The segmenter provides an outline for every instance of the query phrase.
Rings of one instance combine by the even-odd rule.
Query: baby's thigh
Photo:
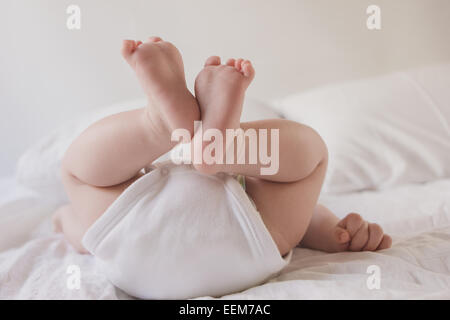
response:
[[[140,174],[125,182],[115,186],[105,187],[98,187],[89,185],[82,182],[68,172],[63,170],[62,173],[62,179],[65,190],[70,202],[70,206],[72,213],[72,219],[78,220],[78,226],[84,231],[80,234],[84,235],[85,232],[106,210],[128,186],[138,179],[143,174]]]
[[[246,191],[253,200],[265,224],[277,245],[280,252],[283,255],[287,254],[290,250],[298,245],[305,234],[310,223],[313,212],[318,199],[325,175],[326,169],[326,161],[315,168],[315,170],[307,177],[296,182],[288,183],[278,183],[250,177],[246,177]]]

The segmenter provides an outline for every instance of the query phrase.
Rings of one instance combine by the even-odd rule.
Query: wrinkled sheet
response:
[[[450,299],[450,178],[424,184],[411,184],[385,190],[322,196],[320,201],[342,216],[349,212],[360,212],[365,218],[381,224],[387,232],[393,236],[394,242],[391,249],[378,252],[344,253],[330,254],[296,247],[291,263],[277,277],[262,285],[234,294],[222,297],[226,299],[429,299]],[[52,232],[50,217],[55,207],[35,194],[17,186],[13,180],[3,180],[0,184],[0,299],[130,299],[127,295],[114,288],[100,272],[92,256],[77,254],[61,236]],[[78,266],[80,273],[80,289],[70,286],[72,265]],[[375,266],[379,272],[372,273],[370,266]],[[372,288],[374,283],[379,283],[379,287]],[[375,275],[380,282],[372,281]],[[212,297],[201,297],[208,300]]]

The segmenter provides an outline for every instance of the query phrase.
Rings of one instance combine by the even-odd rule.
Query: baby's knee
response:
[[[318,164],[326,164],[328,160],[328,150],[327,146],[325,142],[318,132],[313,128],[303,124],[295,122],[293,122],[292,128],[293,131],[292,136],[296,139],[298,144],[302,151],[302,156],[308,154],[312,156],[311,159]]]

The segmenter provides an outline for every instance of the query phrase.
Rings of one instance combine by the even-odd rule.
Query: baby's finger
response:
[[[366,245],[369,239],[369,235],[368,224],[365,220],[360,228],[352,238],[349,249],[351,250],[349,251],[361,251]]]
[[[385,234],[380,244],[377,249],[378,250],[386,249],[391,247],[392,245],[392,238],[388,235]]]
[[[351,239],[349,232],[347,230],[340,227],[336,227],[335,232],[335,238],[337,242],[337,243],[342,244],[348,243]]]
[[[359,214],[355,213],[350,213],[343,219],[338,223],[338,226],[342,228],[347,229],[352,237],[354,236],[361,227],[365,221],[362,218]]]
[[[379,225],[374,223],[370,223],[368,228],[369,234],[369,239],[367,243],[363,249],[365,251],[373,251],[377,249],[381,242],[383,238],[383,230]]]

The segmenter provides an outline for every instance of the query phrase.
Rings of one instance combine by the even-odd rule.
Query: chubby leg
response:
[[[211,57],[205,62],[205,67],[196,78],[195,89],[201,111],[202,125],[205,132],[209,129],[218,130],[226,140],[228,130],[253,131],[253,140],[257,140],[257,149],[250,148],[250,139],[239,142],[237,137],[232,139],[233,144],[238,146],[235,150],[232,161],[226,161],[230,141],[225,141],[224,145],[213,151],[219,153],[214,162],[195,163],[195,155],[199,145],[194,142],[199,132],[195,132],[193,148],[194,167],[201,172],[212,174],[219,172],[235,173],[247,176],[247,192],[254,201],[265,223],[283,255],[298,244],[305,234],[315,207],[325,175],[327,163],[327,149],[319,135],[309,127],[291,121],[278,119],[243,123],[239,123],[245,91],[254,77],[254,69],[249,61],[240,59],[231,59],[223,66],[218,57]],[[267,150],[275,150],[271,158],[278,162],[276,171],[269,175],[262,175],[261,168],[265,165],[258,155],[256,163],[249,162],[250,153],[260,154],[260,143],[264,132],[271,137],[271,130],[278,130],[279,139],[274,141],[270,139],[263,141]],[[201,143],[203,157],[215,141]],[[243,164],[239,164],[238,160],[244,152],[246,158]],[[275,142],[278,148],[271,148]]]
[[[87,230],[103,213],[126,188],[138,178],[141,174],[136,175],[127,181],[117,185],[109,187],[100,187],[92,186],[81,181],[63,167],[61,173],[62,181],[70,202],[69,204],[61,207],[56,211],[53,217],[54,228],[56,232],[62,232],[70,243],[81,253],[87,253],[81,243],[82,237]]]
[[[294,182],[283,183],[248,177],[246,181],[247,192],[254,202],[262,218],[278,247],[281,254],[283,255],[287,253],[301,241],[307,231],[310,224],[326,172],[327,162],[327,157],[325,153],[322,160],[312,169],[308,175]]]
[[[205,173],[213,174],[219,172],[239,173],[246,176],[260,177],[266,180],[281,182],[295,182],[308,176],[325,157],[326,148],[320,136],[312,129],[304,125],[289,120],[275,119],[244,123],[240,123],[240,119],[245,92],[256,74],[250,61],[241,59],[229,59],[226,65],[220,64],[220,58],[214,56],[207,59],[204,69],[197,76],[195,84],[195,91],[201,112],[202,132],[197,131],[194,137],[192,153],[192,160],[196,169]],[[197,135],[202,134],[207,137],[207,130],[214,130],[222,136],[222,147],[210,148],[216,141],[204,141],[198,145],[195,140],[207,140]],[[196,156],[200,148],[201,163],[196,162]],[[266,173],[263,169],[272,166],[274,170]],[[207,156],[211,154],[212,161],[206,161]],[[261,144],[265,146],[266,152],[261,148]],[[262,159],[261,155],[267,156],[267,159]],[[234,131],[237,135],[228,135]],[[264,160],[270,160],[269,164]]]
[[[112,115],[94,124],[85,131],[75,140],[66,153],[63,162],[63,166],[66,170],[80,181],[92,186],[107,187],[120,184],[134,177],[138,171],[172,148],[176,144],[170,140],[172,130],[179,128],[187,129],[192,135],[195,120],[199,118],[200,114],[197,102],[187,88],[184,76],[183,64],[179,52],[173,45],[158,38],[150,38],[148,42],[139,45],[133,41],[125,41],[122,52],[126,60],[134,69],[148,99],[148,105],[144,108]]]
[[[220,156],[211,158],[215,161],[196,164],[194,154],[194,166],[197,170],[207,173],[225,172],[239,174],[247,176],[247,192],[254,201],[268,229],[275,241],[281,254],[285,254],[302,241],[303,246],[332,252],[346,250],[374,250],[390,246],[390,237],[383,237],[382,229],[375,225],[369,228],[369,224],[351,214],[340,222],[328,209],[316,205],[325,176],[328,160],[327,149],[322,139],[313,129],[295,122],[277,119],[244,123],[239,123],[244,93],[254,76],[254,69],[249,61],[230,59],[226,65],[221,65],[219,57],[211,57],[205,62],[205,67],[197,77],[195,89],[202,115],[203,129],[207,130],[211,128],[219,131],[225,137],[228,129],[248,131],[253,131],[253,136],[258,141],[256,149],[250,148],[250,143],[234,138],[234,144],[240,146],[235,149],[231,163],[225,161],[230,150],[226,142],[222,148],[214,149],[214,153],[218,151]],[[263,174],[261,169],[267,165],[258,157],[256,163],[250,163],[249,156],[251,152],[260,155],[262,133],[269,135],[272,130],[278,130],[279,140],[266,139],[266,150],[275,151],[271,154],[272,160],[278,161],[276,170],[268,174]],[[214,140],[200,144],[202,153],[213,150],[209,146],[215,144]],[[243,158],[237,154],[245,155],[244,165],[236,160]],[[339,234],[338,243],[333,235]],[[271,148],[275,142],[279,148]],[[193,154],[198,146],[194,143]]]
[[[303,179],[313,173],[317,166],[327,160],[327,149],[322,139],[316,131],[305,125],[293,121],[282,119],[271,119],[244,123],[239,124],[244,133],[251,131],[256,134],[256,139],[259,143],[252,143],[258,147],[253,148],[249,139],[245,140],[240,151],[241,155],[245,155],[245,164],[239,164],[237,160],[238,151],[235,152],[235,161],[231,164],[217,164],[213,166],[214,170],[221,172],[238,173],[244,175],[263,179],[268,181],[281,182],[295,182]],[[271,153],[269,163],[263,163],[259,157],[260,151],[260,142],[266,145],[266,149]],[[255,164],[250,164],[249,157],[251,153],[258,154],[257,160]],[[271,132],[278,129],[278,140],[271,140]],[[262,132],[267,132],[267,139],[265,133],[261,139]],[[266,174],[262,169],[270,169]],[[273,148],[274,143],[278,145]]]
[[[267,227],[277,244],[282,256],[299,244],[304,247],[329,252],[354,251],[371,251],[389,248],[392,243],[391,237],[385,234],[379,225],[367,222],[358,213],[350,213],[341,220],[337,217],[327,208],[317,203],[318,198],[326,172],[327,159],[325,154],[323,160],[318,163],[316,167],[312,169],[311,173],[295,182],[283,183],[265,180],[260,178],[247,178],[247,192],[254,201]]]
[[[281,253],[285,254],[294,247],[300,244],[305,247],[329,252],[375,250],[389,248],[392,242],[391,238],[383,233],[382,229],[379,225],[365,221],[359,214],[352,213],[340,220],[328,209],[317,203],[326,172],[328,159],[327,150],[325,144],[318,134],[312,129],[297,123],[284,120],[266,120],[240,124],[241,128],[248,129],[279,129],[279,171],[273,175],[261,175],[259,170],[262,165],[221,165],[217,166],[221,171],[241,174],[247,176],[247,192],[254,201],[267,227],[278,246]]]
[[[216,169],[222,172],[236,173],[246,176],[247,192],[254,201],[265,223],[278,246],[281,253],[286,253],[298,244],[305,234],[311,220],[324,179],[328,162],[327,149],[322,139],[313,129],[295,122],[284,120],[274,119],[240,124],[244,130],[253,129],[258,132],[262,129],[279,129],[279,169],[277,173],[272,175],[262,175],[260,170],[263,165],[259,163],[255,165],[245,164],[216,165]],[[268,139],[269,149],[272,142]],[[246,152],[250,151],[246,143]]]
[[[65,234],[69,240],[79,251],[83,251],[81,239],[87,229],[129,185],[139,178],[141,169],[150,164],[158,157],[171,149],[176,144],[170,140],[172,129],[183,128],[193,134],[194,121],[198,120],[200,112],[196,100],[186,87],[182,60],[178,51],[173,45],[154,36],[145,43],[126,40],[121,51],[125,59],[135,71],[140,82],[148,98],[148,105],[144,108],[121,113],[106,118],[92,125],[75,140],[64,156],[61,173],[64,186],[70,201],[70,207],[64,207],[55,214],[54,221],[57,228]]]

